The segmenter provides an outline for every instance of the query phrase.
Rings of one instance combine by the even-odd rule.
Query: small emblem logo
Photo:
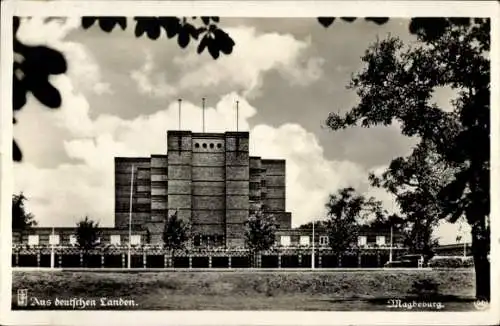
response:
[[[474,307],[478,310],[482,310],[480,311],[487,310],[489,307],[489,302],[484,300],[478,300],[474,302]]]
[[[29,306],[28,305],[28,290],[26,289],[18,289],[17,294],[17,302],[18,306],[23,307]]]

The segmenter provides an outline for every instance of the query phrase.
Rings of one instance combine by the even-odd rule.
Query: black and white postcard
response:
[[[363,1],[359,2],[227,1],[6,1],[2,1],[1,96],[1,323],[6,325],[155,324],[182,325],[361,325],[384,324],[486,325],[500,323],[498,279],[498,206],[494,206],[499,177],[499,2],[487,1],[433,2]]]

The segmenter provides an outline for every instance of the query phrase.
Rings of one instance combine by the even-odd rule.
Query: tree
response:
[[[270,214],[264,213],[260,210],[250,216],[246,222],[245,239],[245,244],[250,250],[254,252],[258,252],[270,249],[274,245],[275,241],[276,223],[274,217]]]
[[[420,18],[411,20],[410,29],[417,37],[420,44],[405,48],[399,39],[390,37],[371,46],[361,60],[366,64],[362,71],[353,76],[349,87],[357,92],[361,101],[343,116],[331,113],[326,124],[335,131],[360,123],[364,127],[379,125],[389,125],[395,120],[400,123],[402,135],[418,138],[419,142],[405,162],[394,160],[387,172],[391,176],[406,175],[406,180],[421,173],[406,167],[416,167],[425,162],[424,158],[431,158],[440,163],[446,172],[445,179],[440,174],[440,168],[430,169],[423,174],[428,174],[428,180],[438,180],[432,187],[437,216],[454,222],[464,215],[472,229],[472,247],[476,276],[476,298],[490,300],[490,265],[487,257],[489,252],[490,176],[490,63],[489,59],[490,41],[490,20],[479,18]],[[431,101],[433,92],[441,87],[449,87],[457,92],[458,98],[452,101],[452,110],[444,110]],[[392,187],[402,190],[411,190],[406,182],[395,182]],[[419,197],[425,196],[418,185],[408,195]],[[415,220],[425,217],[417,214],[417,208],[408,204],[406,210],[415,212]]]
[[[99,223],[92,220],[86,215],[85,218],[81,220],[77,223],[76,233],[77,243],[79,248],[85,253],[99,245],[99,238],[100,234],[99,227]]]
[[[164,226],[163,237],[164,247],[172,251],[178,249],[184,249],[185,245],[189,238],[189,226],[183,221],[178,218],[178,214],[177,211],[170,216],[166,218]]]
[[[272,214],[264,213],[264,210],[259,210],[250,216],[246,222],[245,237],[245,245],[250,251],[252,263],[252,266],[258,267],[257,260],[257,256],[259,252],[270,249],[276,242],[275,234],[277,226],[274,216]]]
[[[27,212],[25,205],[25,202],[27,199],[22,192],[19,194],[14,194],[12,197],[12,230],[17,231],[22,231],[37,225],[37,223],[32,213]]]
[[[393,160],[386,171],[379,176],[373,174],[369,176],[372,186],[383,188],[395,195],[400,208],[405,218],[403,232],[405,245],[412,252],[432,255],[432,250],[437,244],[437,239],[433,237],[433,232],[439,221],[440,205],[439,191],[442,184],[451,180],[454,170],[441,162],[430,148],[431,144],[423,142],[416,145],[411,156],[407,158],[399,157]]]
[[[355,188],[350,187],[339,189],[337,194],[331,194],[326,205],[328,219],[326,222],[326,226],[329,238],[329,244],[331,248],[336,254],[340,254],[349,249],[357,246],[357,238],[359,233],[360,225],[365,223],[369,219],[370,215],[377,215],[382,205],[373,198],[366,199],[363,195],[356,194]]]
[[[314,224],[315,229],[326,228],[326,225],[327,227],[326,221],[319,220],[321,221],[315,221]],[[313,224],[313,222],[309,222],[299,226],[298,229],[305,230],[312,230]]]

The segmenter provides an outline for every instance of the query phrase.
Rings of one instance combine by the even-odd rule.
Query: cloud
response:
[[[165,73],[156,72],[157,66],[151,53],[146,51],[144,66],[131,72],[131,77],[136,83],[140,93],[165,98],[175,95],[184,90],[212,89],[216,88],[223,94],[236,91],[246,97],[256,96],[259,92],[265,73],[276,70],[292,85],[306,86],[321,78],[324,59],[319,57],[308,57],[308,51],[311,47],[311,40],[300,41],[290,34],[267,33],[263,34],[258,34],[255,28],[247,27],[227,28],[228,33],[236,42],[232,55],[223,55],[217,60],[212,59],[206,52],[200,55],[193,51],[175,56],[172,61],[174,65],[173,69],[169,73],[169,81],[165,78]],[[171,78],[174,74],[178,78]],[[178,70],[175,74],[173,70]]]
[[[65,56],[68,63],[68,70],[66,75],[70,76],[74,84],[83,91],[87,90],[99,95],[102,94],[111,94],[112,92],[110,84],[102,81],[102,76],[99,67],[91,54],[84,45],[76,42],[71,42],[65,39],[68,34],[82,25],[79,17],[64,18],[47,20],[47,18],[37,17],[27,18],[22,20],[18,31],[18,37],[21,42],[30,45],[44,45],[62,52]]]
[[[164,76],[160,73],[154,72],[156,71],[156,67],[154,63],[154,59],[152,53],[148,51],[145,51],[145,56],[146,58],[143,66],[139,70],[134,70],[130,73],[130,77],[136,82],[139,92],[142,94],[150,95],[156,97],[168,97],[173,96],[177,93],[177,89],[169,85],[166,81]]]
[[[16,166],[16,190],[25,192],[31,200],[28,206],[42,225],[62,225],[73,226],[77,219],[88,214],[100,221],[102,225],[113,225],[114,156],[148,156],[153,153],[166,153],[165,130],[178,128],[178,111],[177,102],[173,101],[163,110],[129,120],[110,115],[101,115],[93,120],[81,118],[92,123],[77,137],[64,141],[64,147],[67,155],[80,163],[64,164],[52,169],[41,169],[25,162]],[[251,134],[251,154],[271,158],[283,158],[287,160],[287,190],[288,210],[292,211],[294,224],[298,225],[322,216],[325,200],[329,193],[341,187],[351,185],[356,186],[364,182],[364,173],[356,163],[329,161],[324,158],[323,150],[315,136],[297,124],[286,124],[275,128],[265,125],[250,126],[248,121],[258,111],[235,92],[225,95],[215,106],[206,108],[206,132],[217,132],[235,129],[234,100],[240,100],[240,130],[249,130]],[[199,106],[187,102],[182,104],[183,128],[199,132],[202,128],[201,123],[202,111]],[[60,115],[70,124],[74,123],[72,115]],[[67,101],[81,101],[80,97],[75,96]]]
[[[392,198],[383,191],[371,189],[367,183],[367,171],[358,163],[346,160],[325,159],[323,148],[315,135],[298,124],[287,123],[276,126],[261,124],[252,126],[249,122],[259,110],[247,101],[258,93],[266,73],[276,71],[288,80],[291,86],[308,86],[322,75],[323,58],[306,56],[311,46],[310,40],[301,41],[290,35],[273,33],[259,34],[252,28],[235,28],[229,32],[237,41],[234,54],[215,61],[206,56],[199,56],[192,51],[173,60],[179,70],[179,78],[168,81],[156,71],[158,65],[152,53],[147,53],[144,65],[130,74],[141,92],[157,97],[170,97],[183,90],[211,88],[218,88],[223,95],[215,105],[206,107],[206,132],[234,131],[236,126],[234,106],[235,100],[240,100],[240,114],[239,129],[251,131],[251,154],[269,158],[282,158],[287,160],[287,210],[292,212],[294,226],[325,216],[324,205],[329,194],[343,187],[350,186],[381,199],[390,207]],[[65,35],[79,24],[71,20],[53,21],[44,25],[35,19],[31,24],[22,24],[25,31],[21,33],[27,42],[48,44],[62,51],[68,56],[69,70],[67,75],[54,77],[52,81],[60,89],[64,106],[58,110],[33,114],[34,110],[23,109],[20,113],[29,112],[32,119],[43,114],[44,132],[56,134],[56,130],[64,129],[66,134],[61,134],[63,151],[74,161],[47,168],[24,162],[15,166],[15,191],[23,191],[30,198],[28,206],[42,226],[74,226],[79,219],[86,215],[100,221],[102,226],[112,226],[114,218],[114,156],[144,156],[166,152],[165,130],[178,128],[178,112],[177,101],[170,101],[162,110],[128,119],[109,114],[91,115],[86,90],[98,95],[112,90],[102,79],[99,67],[92,56],[82,44],[65,41]],[[202,110],[198,105],[185,100],[182,104],[182,129],[201,131]],[[32,144],[36,144],[36,134],[30,134]],[[55,144],[53,149],[50,145],[45,148],[49,153],[55,150]],[[31,97],[27,106],[33,106],[34,101]],[[47,32],[40,27],[48,25]],[[91,112],[98,112],[98,107]]]

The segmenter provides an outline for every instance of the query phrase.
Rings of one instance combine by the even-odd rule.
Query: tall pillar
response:
[[[278,268],[281,268],[281,254],[278,254]]]
[[[143,268],[146,268],[147,266],[147,257],[146,252],[143,252]]]
[[[302,255],[300,252],[298,255],[298,265],[301,266],[302,264]]]
[[[190,256],[189,257],[189,267],[191,270],[192,266],[192,258],[194,257]]]
[[[104,253],[101,253],[101,268],[104,268],[105,266],[105,257]]]
[[[209,256],[208,259],[208,267],[211,268],[212,266],[212,256]]]
[[[322,266],[322,255],[318,254],[318,268],[321,268]]]
[[[122,268],[125,268],[127,265],[126,258],[125,254],[122,253],[121,255],[122,261]]]

